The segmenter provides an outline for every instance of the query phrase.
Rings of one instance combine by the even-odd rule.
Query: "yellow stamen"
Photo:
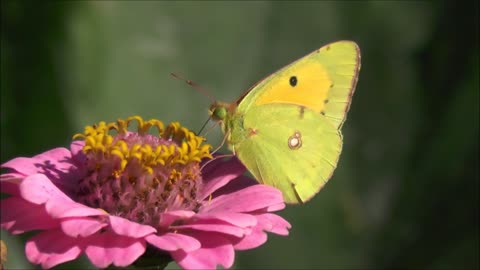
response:
[[[82,151],[86,154],[92,154],[109,158],[114,156],[120,160],[120,168],[115,172],[119,174],[127,167],[130,162],[136,162],[141,165],[143,169],[151,175],[153,172],[153,167],[160,165],[187,164],[191,162],[198,162],[205,158],[212,158],[210,152],[211,146],[203,143],[204,139],[182,126],[177,122],[170,123],[166,128],[160,120],[152,119],[145,121],[139,116],[132,116],[125,120],[121,119],[111,123],[101,122],[96,125],[86,126],[84,132],[73,136],[74,140],[81,139],[85,141],[85,145]],[[176,143],[171,145],[160,144],[153,149],[151,144],[143,143],[128,144],[124,137],[127,135],[129,126],[132,121],[138,122],[137,133],[141,136],[154,136],[149,134],[150,128],[155,127],[158,131],[158,137],[165,140],[170,140]],[[111,131],[115,132],[112,136]]]

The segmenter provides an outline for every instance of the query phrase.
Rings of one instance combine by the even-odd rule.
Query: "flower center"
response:
[[[85,142],[83,152],[86,156],[87,177],[81,180],[76,191],[77,200],[91,207],[103,209],[111,214],[120,216],[141,223],[155,226],[159,224],[159,215],[167,210],[195,210],[198,206],[196,195],[201,183],[200,162],[203,158],[212,158],[209,150],[211,146],[203,143],[204,139],[196,135],[176,122],[170,123],[166,128],[162,122],[154,119],[145,121],[140,116],[133,116],[123,120],[119,119],[116,123],[109,123],[101,122],[97,125],[87,126],[83,134],[75,134],[74,139],[82,138]],[[131,132],[127,130],[133,119],[138,123],[137,132]],[[158,130],[158,136],[148,133],[153,126]]]

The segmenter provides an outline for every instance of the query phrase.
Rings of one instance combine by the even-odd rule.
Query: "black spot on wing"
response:
[[[291,76],[289,80],[290,85],[293,87],[295,87],[297,85],[298,81],[298,80],[296,76]]]

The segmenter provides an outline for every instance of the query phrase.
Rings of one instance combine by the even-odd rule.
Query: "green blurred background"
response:
[[[470,269],[479,268],[478,212],[479,104],[478,5],[464,1],[410,2],[130,2],[87,2],[81,1],[45,3],[21,1],[1,1],[1,163],[17,156],[31,156],[56,146],[68,146],[72,134],[83,130],[83,126],[103,120],[110,121],[135,114],[168,122],[175,120],[197,131],[206,119],[209,100],[182,82],[169,76],[169,72],[177,72],[199,84],[219,100],[233,101],[255,82],[281,67],[323,45],[338,40],[349,39],[358,42],[362,53],[362,69],[350,112],[344,128],[344,148],[337,171],[324,189],[306,205],[286,208],[282,213],[293,226],[289,237],[270,236],[268,242],[260,248],[236,253],[235,268],[314,269]],[[2,230],[1,238],[6,241],[9,251],[7,269],[35,268],[25,260],[23,242]],[[83,257],[77,262],[64,264],[55,269],[91,267]],[[218,129],[207,138],[216,146],[221,143],[221,135]],[[168,268],[179,267],[171,263]]]

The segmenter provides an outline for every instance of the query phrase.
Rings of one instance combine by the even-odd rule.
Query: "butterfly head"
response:
[[[225,121],[229,114],[231,105],[227,103],[217,102],[215,102],[210,106],[209,111],[209,115],[213,120],[222,122]]]

